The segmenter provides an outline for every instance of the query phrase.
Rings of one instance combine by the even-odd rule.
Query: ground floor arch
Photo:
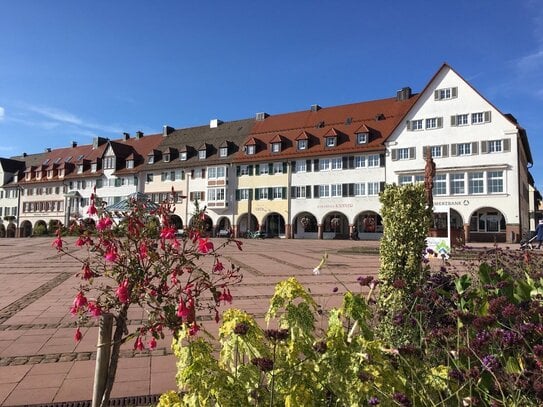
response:
[[[239,216],[237,223],[237,231],[236,236],[239,237],[245,236],[248,231],[257,231],[261,229],[259,225],[258,220],[255,215],[246,213]]]
[[[272,212],[265,216],[262,224],[261,231],[264,232],[267,237],[274,237],[285,236],[285,221],[282,215],[276,212]]]
[[[318,222],[316,217],[312,213],[308,212],[302,212],[294,217],[293,222],[293,227],[292,234],[295,239],[318,239]]]
[[[43,220],[39,220],[35,222],[33,229],[33,234],[36,235],[46,235],[48,232],[47,223]]]
[[[506,242],[507,222],[505,215],[498,209],[491,207],[484,207],[474,211],[470,216],[469,221],[469,242]]]
[[[182,230],[183,228],[183,222],[180,216],[175,214],[171,214],[170,216],[169,214],[169,222],[171,226],[178,230]]]
[[[215,235],[221,237],[230,237],[232,234],[232,226],[229,218],[225,216],[222,216],[217,220],[216,227]]]
[[[340,212],[335,211],[327,214],[323,217],[322,224],[322,239],[347,239],[350,237],[350,233],[349,222],[347,218],[344,214]]]
[[[364,240],[378,240],[382,236],[383,228],[382,218],[377,212],[373,211],[363,211],[356,216],[353,225],[353,230],[357,235],[359,239]]]
[[[20,236],[23,237],[28,237],[32,235],[32,231],[33,229],[32,224],[30,221],[26,220],[21,223],[20,228]],[[15,232],[13,232],[13,236],[12,236],[8,233],[8,237],[15,237]],[[8,230],[9,232],[9,226],[11,225],[8,225]],[[13,226],[15,226],[14,223]]]

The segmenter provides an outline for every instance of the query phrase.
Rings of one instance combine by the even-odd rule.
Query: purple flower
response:
[[[455,381],[461,382],[464,380],[464,376],[462,372],[460,370],[456,369],[451,369],[448,374],[448,376],[452,379],[457,380]]]
[[[374,396],[368,400],[368,405],[371,406],[376,406],[380,404],[380,402],[378,398]]]
[[[234,331],[235,334],[243,336],[243,335],[247,334],[247,333],[249,329],[249,325],[243,322],[239,323],[235,326]]]
[[[274,366],[273,360],[272,360],[268,358],[253,358],[251,361],[252,364],[256,366],[263,372],[267,372],[273,370],[273,366]]]
[[[488,355],[484,357],[483,356],[482,363],[485,368],[486,369],[490,371],[497,370],[495,369],[499,368],[500,364],[497,358],[493,355]]]
[[[393,395],[393,399],[402,406],[405,407],[411,407],[412,405],[411,401],[409,399],[405,394],[398,392]]]

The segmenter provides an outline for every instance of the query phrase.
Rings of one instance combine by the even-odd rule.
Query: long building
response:
[[[380,213],[379,193],[386,183],[406,184],[424,181],[425,158],[430,154],[436,166],[433,191],[435,204],[449,206],[454,237],[457,241],[516,242],[528,234],[540,215],[536,208],[541,197],[528,170],[533,161],[526,133],[511,114],[503,113],[475,89],[448,65],[444,63],[419,94],[404,87],[388,98],[332,107],[309,106],[306,110],[273,115],[261,111],[252,119],[224,122],[215,118],[207,125],[178,129],[165,125],[161,134],[145,135],[140,132],[113,140],[96,137],[92,145],[78,146],[75,142],[68,148],[47,150],[43,153],[0,160],[0,210],[4,211],[0,235],[30,236],[38,225],[48,228],[59,222],[65,224],[76,218],[85,217],[92,190],[107,205],[115,204],[133,193],[145,193],[156,203],[173,196],[176,208],[171,221],[180,229],[190,224],[196,200],[206,211],[206,230],[212,236],[245,236],[257,231],[267,236],[301,239],[323,239],[342,238],[379,239],[383,231]]]

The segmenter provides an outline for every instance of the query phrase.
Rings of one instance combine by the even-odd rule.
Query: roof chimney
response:
[[[27,157],[27,153],[25,152],[24,151],[22,155],[24,156],[22,157]]]
[[[260,113],[256,113],[256,121],[264,121],[266,117],[270,116],[267,113],[263,112],[258,112]]]
[[[93,149],[95,149],[99,147],[101,145],[108,141],[108,139],[107,138],[99,137],[94,137],[93,142]]]
[[[136,135],[136,139],[141,139],[143,137],[144,133],[141,131],[137,131],[135,137]]]
[[[51,152],[51,148],[48,147],[47,149],[46,147],[44,151],[47,152]]]
[[[397,101],[401,101],[408,100],[412,95],[412,91],[410,87],[405,87],[397,91],[396,99]]]
[[[163,128],[163,136],[167,136],[168,135],[174,131],[174,128],[167,125],[164,125]]]
[[[317,104],[315,104],[311,105],[311,109],[310,107],[311,112],[315,112],[321,109],[321,106]]]
[[[123,140],[125,140],[125,141],[129,139],[130,138],[130,134],[127,132],[123,132]]]
[[[72,141],[72,148],[78,147],[76,146],[78,145],[76,141]]]
[[[210,120],[210,128],[217,128],[220,124],[224,123],[221,120],[217,119],[214,119]]]

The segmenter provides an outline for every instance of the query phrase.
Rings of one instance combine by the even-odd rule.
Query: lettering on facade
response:
[[[321,205],[317,205],[317,208],[321,209],[323,208],[327,209],[334,208],[332,209],[343,208],[350,208],[354,206],[352,203],[339,203],[335,204],[331,204]]]
[[[463,205],[464,206],[468,206],[470,202],[466,198],[466,200],[459,201],[461,200],[455,201],[445,201],[435,202],[436,205],[445,206],[459,206]]]

